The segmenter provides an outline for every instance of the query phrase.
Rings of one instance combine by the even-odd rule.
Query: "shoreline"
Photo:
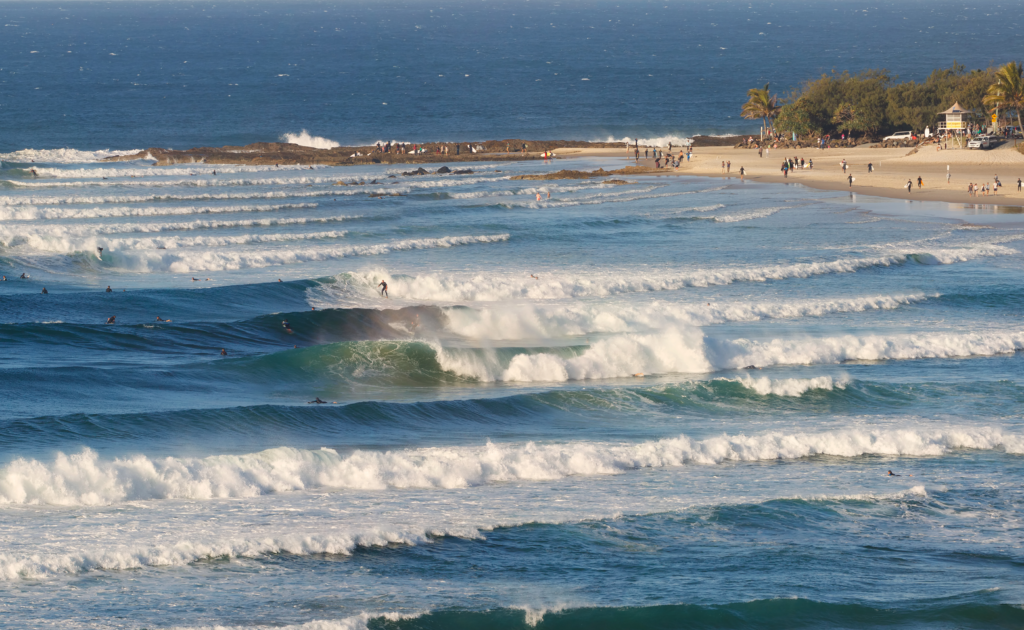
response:
[[[146,159],[155,161],[157,167],[178,164],[220,164],[342,166],[499,162],[575,160],[589,158],[616,158],[635,176],[695,176],[739,179],[739,168],[745,168],[745,180],[767,183],[797,183],[819,190],[851,192],[892,199],[992,205],[1024,206],[1024,191],[1017,191],[1017,178],[1024,179],[1024,156],[1009,143],[991,150],[950,149],[932,152],[930,145],[915,149],[866,146],[825,149],[773,149],[761,158],[756,150],[715,143],[715,138],[708,142],[694,142],[690,161],[684,161],[679,168],[654,168],[654,159],[627,157],[625,144],[570,141],[538,141],[506,140],[472,143],[478,152],[468,152],[464,142],[460,155],[454,155],[454,143],[426,144],[429,152],[416,154],[386,153],[362,153],[374,147],[342,147],[319,149],[279,143],[261,143],[244,147],[196,148],[183,151],[148,149],[135,154],[105,158],[103,162],[119,162]],[[814,161],[814,168],[795,169],[785,178],[780,171],[783,156]],[[971,196],[966,189],[969,183],[992,185],[997,174],[1003,185],[996,194]],[[504,152],[524,144],[528,147],[527,153]],[[431,152],[441,146],[449,147],[449,155]],[[909,194],[905,187],[908,179],[914,183]],[[554,152],[554,157],[544,157],[543,152]],[[723,163],[731,163],[731,169],[722,168]],[[844,171],[840,165],[845,160],[848,170]],[[852,186],[847,177],[854,176]],[[923,186],[916,184],[920,176]]]
[[[666,176],[695,176],[739,180],[739,167],[745,167],[744,180],[766,183],[799,184],[818,190],[855,193],[891,199],[991,205],[1024,206],[1024,191],[1017,192],[1017,177],[1024,179],[1024,157],[1011,146],[986,151],[958,150],[909,154],[906,148],[874,148],[866,147],[818,150],[785,151],[786,156],[814,160],[814,169],[796,169],[786,178],[780,173],[784,150],[774,150],[772,155],[760,158],[755,150],[729,147],[707,147],[695,149],[689,163],[685,162],[677,169],[671,168],[654,169],[654,159],[627,160],[621,151],[577,149],[571,153],[562,150],[556,159],[574,159],[618,156],[624,164],[647,166],[650,170],[641,175]],[[967,183],[992,183],[996,174],[1003,184],[997,194],[972,196],[967,193]],[[912,191],[908,194],[904,186],[908,179],[913,181]],[[723,172],[722,161],[732,163],[729,173]],[[839,162],[846,159],[848,172],[843,172]],[[923,177],[923,187],[918,189],[916,177]],[[855,179],[851,187],[846,177],[852,174]],[[948,164],[951,183],[945,183]],[[874,172],[867,173],[868,162],[874,166]]]

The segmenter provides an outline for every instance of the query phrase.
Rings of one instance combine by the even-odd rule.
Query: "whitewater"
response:
[[[0,427],[0,597],[25,627],[336,628],[509,627],[637,627],[701,613],[729,619],[737,605],[769,621],[778,600],[818,611],[827,627],[850,617],[830,593],[804,584],[833,583],[853,602],[877,601],[863,586],[889,574],[894,553],[929,583],[913,594],[888,584],[884,605],[896,610],[910,597],[935,618],[963,619],[962,606],[987,618],[1024,597],[1012,575],[1021,558],[1015,534],[1022,512],[1024,329],[1019,323],[1022,232],[972,213],[971,225],[931,218],[927,202],[914,207],[921,220],[891,220],[885,201],[732,179],[644,178],[611,187],[596,180],[534,181],[512,178],[563,169],[559,162],[487,163],[468,175],[407,175],[393,167],[152,166],[152,162],[98,162],[112,152],[15,153],[34,167],[4,158],[0,186],[0,368],[5,386]],[[112,617],[107,587],[160,603],[197,600],[167,613],[129,604],[131,622],[63,622],[65,588],[95,620]],[[284,135],[312,147],[338,142],[309,128]],[[579,160],[580,169],[619,168],[616,159]],[[867,606],[865,628],[885,616]],[[589,576],[578,583],[565,580],[566,569]]]

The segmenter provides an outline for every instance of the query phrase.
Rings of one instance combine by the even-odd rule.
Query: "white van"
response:
[[[986,135],[980,135],[968,141],[967,147],[973,149],[977,148],[980,149],[989,149],[992,143],[990,137]]]
[[[901,131],[891,135],[884,138],[883,137],[883,141],[898,140],[909,140],[913,138],[913,131]]]

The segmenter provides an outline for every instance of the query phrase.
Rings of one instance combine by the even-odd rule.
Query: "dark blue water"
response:
[[[738,117],[747,89],[769,82],[783,94],[825,72],[885,68],[902,79],[922,80],[933,70],[958,62],[972,69],[1008,62],[1022,25],[1014,4],[908,0],[878,3],[823,2],[575,1],[398,2],[112,3],[5,3],[0,9],[0,154],[26,148],[133,149],[155,146],[180,148],[268,141],[302,130],[343,143],[514,138],[567,138],[588,140],[677,137],[700,133],[748,133],[758,127]]]

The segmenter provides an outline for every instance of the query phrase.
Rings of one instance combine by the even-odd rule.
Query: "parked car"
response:
[[[897,140],[910,140],[914,138],[914,131],[901,131],[883,138],[883,141]]]
[[[968,141],[967,147],[973,149],[987,149],[991,147],[992,143],[991,138],[986,135],[980,135]]]

